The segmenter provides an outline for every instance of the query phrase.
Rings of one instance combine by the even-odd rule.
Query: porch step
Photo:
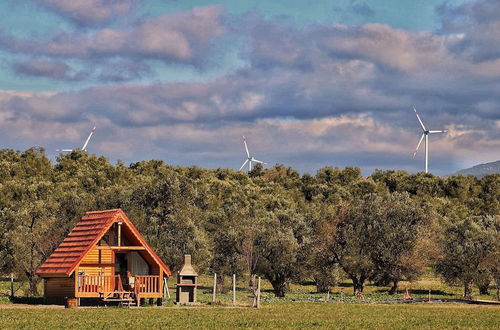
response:
[[[132,301],[135,299],[131,298],[104,298],[103,301],[107,301],[109,302],[114,301],[119,302]]]
[[[135,300],[135,294],[134,292],[124,291],[115,291],[111,292],[100,292],[100,294],[101,298],[105,301],[122,301]]]
[[[136,297],[135,292],[123,291],[114,291],[112,292],[100,292],[101,297],[104,302],[117,302],[124,306],[130,307],[131,306],[138,306],[138,303]]]

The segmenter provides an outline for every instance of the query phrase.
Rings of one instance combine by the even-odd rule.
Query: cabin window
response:
[[[116,245],[117,242],[116,239],[115,229],[111,228],[108,232],[107,234],[108,236],[108,244],[113,246]]]
[[[104,244],[109,245],[109,233],[106,233],[102,238],[100,241],[99,245],[103,245]]]

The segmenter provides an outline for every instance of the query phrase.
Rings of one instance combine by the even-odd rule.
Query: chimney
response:
[[[191,261],[191,255],[184,255],[184,263],[180,271],[179,270],[179,275],[184,276],[195,276],[199,275],[197,273],[192,266]]]
[[[177,286],[176,303],[185,304],[196,303],[197,299],[197,291],[198,281],[197,279],[198,275],[192,266],[191,261],[191,255],[184,255],[184,263],[182,267],[177,276]]]

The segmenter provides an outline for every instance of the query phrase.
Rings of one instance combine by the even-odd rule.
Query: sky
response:
[[[412,108],[416,107],[427,129],[447,129],[448,133],[429,135],[429,171],[437,175],[447,175],[465,167],[500,160],[500,0],[273,0],[224,0],[2,0],[0,4],[0,147],[22,150],[35,146],[44,147],[48,156],[55,160],[58,148],[80,148],[94,124],[98,127],[88,146],[89,153],[128,163],[158,158],[172,165],[238,169],[246,158],[242,137],[246,136],[251,155],[272,165],[279,163],[311,175],[324,166],[358,166],[366,176],[378,169],[417,172],[424,170],[424,147],[412,158],[422,131]]]

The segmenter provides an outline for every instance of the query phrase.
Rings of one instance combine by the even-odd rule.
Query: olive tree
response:
[[[257,272],[263,275],[268,279],[272,286],[276,297],[284,297],[286,293],[289,283],[294,279],[299,278],[306,254],[306,250],[309,237],[309,228],[304,220],[304,216],[301,213],[295,202],[289,199],[284,192],[279,191],[270,191],[265,197],[264,206],[268,213],[262,217],[263,227],[255,241],[256,247],[256,251],[259,256],[257,267]]]
[[[330,245],[330,250],[335,260],[353,282],[355,296],[362,294],[366,280],[371,280],[394,283],[391,292],[395,292],[398,282],[404,279],[412,279],[418,276],[423,265],[420,261],[421,257],[418,253],[419,234],[425,220],[422,210],[414,203],[407,193],[400,193],[394,193],[380,196],[376,194],[371,194],[361,198],[357,198],[340,210],[337,221],[333,229]]]
[[[482,270],[488,267],[488,264],[493,260],[492,255],[498,255],[498,242],[500,239],[500,216],[470,216],[465,218],[452,221],[446,225],[443,243],[443,255],[436,265],[437,272],[442,275],[445,281],[451,284],[461,283],[464,287],[464,299],[472,299],[472,290],[474,281],[478,280],[482,275]]]

